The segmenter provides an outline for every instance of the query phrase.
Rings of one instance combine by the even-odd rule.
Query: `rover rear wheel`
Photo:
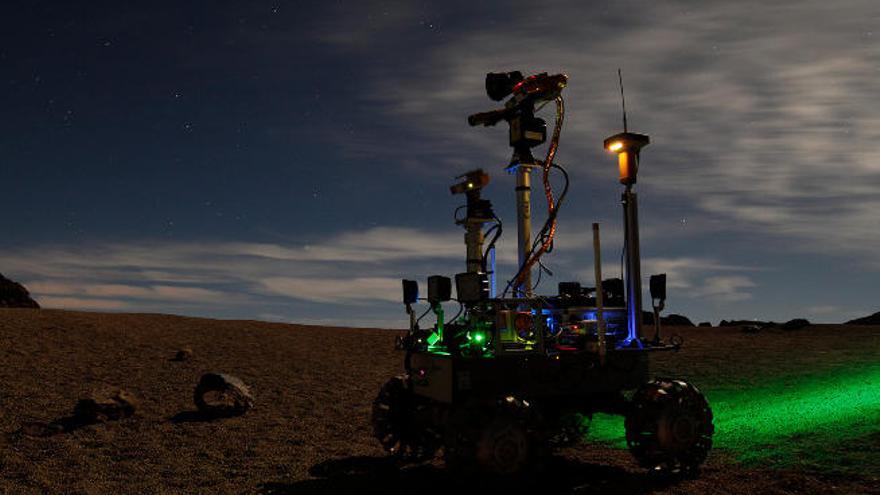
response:
[[[534,429],[534,415],[527,402],[511,397],[507,397],[498,401],[494,407],[465,407],[454,412],[449,421],[444,450],[446,464],[452,470],[467,473],[479,472],[483,474],[506,476],[521,474],[529,469],[534,463],[537,445]]]
[[[418,462],[432,458],[438,449],[438,439],[430,424],[421,420],[429,414],[428,406],[419,402],[410,389],[408,378],[404,375],[391,378],[381,388],[372,406],[372,423],[374,435],[386,451],[397,456],[403,461]]]
[[[695,472],[705,460],[711,447],[714,430],[712,412],[704,396],[695,386],[680,380],[655,379],[640,387],[633,397],[630,411],[625,421],[627,443],[630,451],[642,467],[671,474]]]

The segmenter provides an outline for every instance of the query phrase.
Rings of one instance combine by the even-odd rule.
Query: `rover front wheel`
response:
[[[536,416],[528,402],[509,396],[498,401],[494,406],[466,407],[456,410],[450,417],[446,435],[445,458],[447,466],[454,471],[466,473],[479,473],[492,476],[517,476],[530,470],[535,465],[538,442],[536,431]]]
[[[427,406],[419,402],[410,389],[408,378],[404,375],[391,378],[381,388],[372,406],[372,423],[374,435],[386,451],[397,456],[403,461],[419,462],[432,458],[438,449],[438,440],[430,424],[420,420],[427,414]]]
[[[641,466],[652,470],[675,474],[695,472],[705,460],[711,447],[714,430],[712,412],[705,397],[695,386],[681,380],[655,379],[639,388],[632,399],[630,410],[625,421],[627,443],[630,451]]]

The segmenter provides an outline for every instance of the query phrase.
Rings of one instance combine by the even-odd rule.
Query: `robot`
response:
[[[456,471],[509,476],[533,470],[556,448],[583,440],[594,412],[623,416],[628,448],[642,468],[665,473],[695,473],[708,456],[714,431],[711,409],[700,389],[682,380],[650,377],[649,360],[651,353],[680,350],[681,341],[660,339],[659,314],[665,302],[665,274],[650,277],[655,329],[653,340],[643,336],[636,183],[641,149],[650,142],[649,136],[628,132],[624,113],[624,131],[604,140],[605,149],[618,155],[624,214],[625,279],[602,280],[598,224],[593,224],[595,279],[591,287],[577,282],[562,282],[554,295],[535,295],[531,277],[536,266],[542,275],[541,257],[552,251],[557,217],[568,189],[568,174],[554,161],[564,116],[562,92],[568,81],[567,75],[542,73],[524,78],[520,72],[487,74],[486,91],[496,102],[509,97],[502,109],[470,115],[469,125],[493,126],[505,120],[509,125],[509,143],[514,152],[507,170],[516,176],[519,269],[498,295],[494,261],[495,243],[502,234],[502,223],[482,194],[491,179],[482,169],[462,174],[450,190],[467,200],[455,222],[465,229],[466,271],[454,276],[459,314],[447,320],[443,304],[452,301],[453,279],[438,274],[427,279],[427,298],[420,298],[418,282],[403,279],[403,301],[410,320],[408,332],[397,340],[397,347],[405,352],[404,373],[384,383],[372,407],[372,429],[380,444],[402,462],[425,462],[442,453],[447,467]],[[531,172],[540,172],[548,209],[547,220],[535,236],[531,230]],[[547,123],[534,114],[548,102],[556,105],[555,124],[544,160],[535,159],[531,150],[547,141]],[[561,174],[566,184],[557,195],[550,182],[550,172]],[[423,300],[429,307],[417,319],[414,305]],[[420,323],[431,312],[436,322],[424,329]]]

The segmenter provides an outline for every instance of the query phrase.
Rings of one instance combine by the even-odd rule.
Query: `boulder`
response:
[[[880,325],[880,311],[871,315],[864,317],[848,321],[844,324],[851,325]]]
[[[40,309],[39,304],[31,298],[29,293],[24,286],[7,278],[0,274],[0,308],[29,308]]]
[[[199,411],[206,416],[215,417],[226,417],[242,415],[252,408],[254,404],[254,399],[248,387],[238,378],[228,374],[208,373],[202,376],[194,392],[194,401]]]
[[[86,397],[79,400],[74,408],[73,417],[78,424],[88,424],[122,419],[132,416],[138,406],[138,402],[134,395],[122,389],[114,388],[105,388],[94,391]]]
[[[781,330],[795,330],[803,328],[812,324],[808,320],[801,318],[797,318],[788,321],[780,325]]]
[[[698,327],[712,327],[712,326],[711,322],[700,322],[698,325]]]

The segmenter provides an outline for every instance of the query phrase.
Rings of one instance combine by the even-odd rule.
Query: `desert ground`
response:
[[[380,329],[348,329],[242,321],[223,321],[162,315],[81,313],[50,310],[0,309],[0,494],[152,494],[191,493],[214,494],[408,493],[497,492],[479,480],[458,481],[439,462],[400,469],[388,460],[370,433],[370,404],[382,382],[402,371],[402,356],[392,348],[396,331]],[[656,375],[682,377],[698,385],[708,396],[716,415],[716,447],[698,478],[670,481],[643,473],[621,447],[622,419],[596,417],[594,441],[556,453],[547,472],[519,487],[530,493],[650,493],[691,494],[764,493],[773,494],[880,493],[880,327],[815,325],[795,331],[769,330],[750,335],[735,328],[667,328],[685,338],[682,352],[658,354],[652,364]],[[102,386],[122,387],[136,395],[141,403],[133,417],[44,436],[36,426],[69,416],[77,399]],[[243,416],[208,421],[194,414],[193,389],[203,373],[211,371],[233,374],[249,385],[256,398],[256,407]],[[181,362],[170,359],[182,348],[192,348],[193,358]]]

